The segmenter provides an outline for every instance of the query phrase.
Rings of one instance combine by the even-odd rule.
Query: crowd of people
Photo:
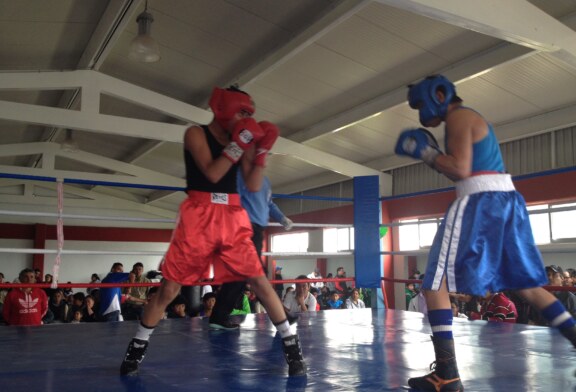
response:
[[[0,322],[9,325],[33,325],[63,323],[105,322],[109,321],[140,320],[144,305],[157,293],[157,287],[140,285],[131,287],[89,287],[82,291],[58,288],[0,289]],[[308,283],[285,284],[277,283],[275,288],[287,313],[293,315],[298,312],[337,309],[353,309],[370,307],[371,303],[369,290],[349,286],[348,282],[325,282],[312,281]],[[164,318],[210,317],[216,303],[220,286],[202,285],[201,303],[197,304],[183,291],[173,300],[165,310]],[[110,271],[102,280],[95,272],[90,279],[90,284],[107,283],[151,283],[159,281],[161,277],[155,270],[144,274],[143,263],[135,263],[130,271],[125,274],[123,263],[115,262]],[[241,292],[233,302],[230,315],[241,315],[266,312],[248,283],[244,283]],[[46,274],[43,280],[39,270],[24,269],[12,283],[51,283],[51,274]],[[26,298],[32,296],[28,303],[36,305],[28,308],[28,312],[36,314],[33,318],[23,316],[21,302],[17,299],[22,295]],[[298,280],[323,279],[318,268],[310,274],[296,276]],[[343,267],[339,267],[336,272],[336,277],[347,277]],[[281,267],[277,267],[275,279],[282,280]],[[6,283],[3,273],[0,273],[0,283]],[[20,296],[8,295],[12,290]]]
[[[450,300],[454,317],[501,322],[518,323],[542,326],[549,326],[549,322],[543,317],[540,312],[513,291],[504,291],[495,293],[489,293],[485,296],[474,296],[466,294],[450,294]],[[564,270],[556,265],[550,265],[545,267],[548,279],[548,285],[555,287],[576,287],[576,270],[571,268]],[[426,304],[416,283],[407,283],[405,288],[406,300],[406,310],[415,311],[427,314]],[[552,294],[561,302],[572,317],[576,317],[576,294],[568,290],[551,290]],[[411,277],[415,279],[423,279],[423,275],[416,271]]]

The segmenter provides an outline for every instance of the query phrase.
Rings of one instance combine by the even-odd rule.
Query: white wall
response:
[[[18,277],[21,270],[32,267],[33,259],[33,254],[11,253],[0,253],[0,271],[4,274],[6,282],[11,282]],[[11,248],[17,248],[28,249],[33,248],[33,240],[27,240],[5,239],[0,239],[0,248],[6,249]]]

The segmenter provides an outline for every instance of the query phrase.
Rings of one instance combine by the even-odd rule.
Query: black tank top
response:
[[[238,164],[234,164],[226,174],[216,183],[210,182],[197,166],[190,152],[184,146],[184,154],[186,169],[187,190],[192,190],[205,192],[226,193],[232,194],[237,192],[237,184],[236,180]],[[202,126],[204,131],[211,154],[213,159],[219,158],[225,146],[221,145],[212,134],[209,130],[207,126]]]

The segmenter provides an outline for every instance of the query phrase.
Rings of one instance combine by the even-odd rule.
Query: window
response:
[[[308,232],[298,232],[300,233],[280,234],[271,236],[271,252],[275,253],[280,252],[292,252],[299,253],[308,251],[309,237]]]
[[[547,213],[548,205],[538,205],[536,206],[531,206],[527,207],[529,213],[529,217],[535,242],[537,244],[549,244],[551,241],[550,223],[549,214]]]
[[[399,231],[400,247],[400,251],[417,250],[430,247],[432,243],[439,226],[440,218],[434,218],[432,219],[417,219],[400,221]]]
[[[527,207],[529,214],[530,223],[535,241],[538,245],[562,242],[576,241],[576,225],[572,223],[576,221],[576,203],[564,203],[551,205],[546,204],[531,206]],[[399,232],[399,251],[417,250],[431,246],[441,219],[416,219],[400,221]]]
[[[354,249],[354,228],[332,228],[328,229],[323,229],[323,252],[331,252],[348,251]]]
[[[571,203],[569,204],[558,204],[550,206],[550,219],[552,238],[553,241],[560,241],[568,239],[576,239],[576,226],[573,224],[576,220],[576,203]],[[568,210],[554,212],[555,209],[570,209]]]

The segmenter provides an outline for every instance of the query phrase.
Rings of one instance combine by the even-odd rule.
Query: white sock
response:
[[[149,341],[150,337],[154,330],[154,327],[150,328],[151,327],[147,327],[140,323],[136,334],[134,338],[137,339],[145,341]]]
[[[288,321],[289,320],[284,320],[284,321],[276,325],[275,325],[282,338],[288,337],[296,334],[296,326],[294,325],[291,326]]]

